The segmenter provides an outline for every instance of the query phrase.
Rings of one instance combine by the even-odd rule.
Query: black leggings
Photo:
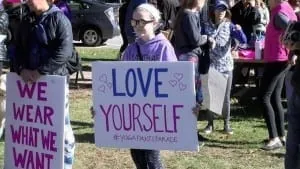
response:
[[[267,63],[265,64],[263,76],[261,81],[260,92],[260,98],[262,102],[263,106],[263,113],[268,130],[269,134],[269,138],[272,139],[276,137],[281,137],[285,136],[284,131],[284,112],[283,107],[281,101],[281,94],[284,82],[285,77],[287,72],[290,67],[287,63],[288,62],[276,62],[272,63]]]
[[[135,164],[137,169],[163,169],[162,164],[160,158],[160,152],[157,150],[151,150],[135,149],[131,149],[131,155],[133,160]]]

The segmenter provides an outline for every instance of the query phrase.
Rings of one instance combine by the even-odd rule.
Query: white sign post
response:
[[[43,76],[37,82],[30,84],[25,84],[18,75],[10,72],[7,76],[7,101],[5,147],[5,168],[8,169],[34,169],[40,168],[47,169],[61,169],[63,168],[64,118],[64,113],[66,102],[65,96],[67,94],[65,90],[66,78],[59,76]]]
[[[95,142],[97,146],[106,147],[128,148],[149,149],[190,150],[197,150],[198,141],[197,138],[197,127],[196,129],[197,120],[195,116],[192,112],[192,109],[195,105],[195,98],[193,64],[189,62],[94,62],[92,65],[93,87],[93,103],[95,111]]]

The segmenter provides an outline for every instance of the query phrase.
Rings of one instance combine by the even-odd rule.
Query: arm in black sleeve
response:
[[[275,27],[279,30],[285,30],[287,27],[289,22],[289,18],[285,15],[283,13],[279,12],[278,14],[274,16],[274,23],[273,23]]]
[[[14,39],[10,42],[13,49],[11,58],[12,66],[12,71],[17,72],[19,75],[23,68],[24,69],[28,69],[29,63],[29,51],[31,47],[30,34],[31,36],[31,24],[29,20],[28,19],[24,19],[20,24],[18,29],[16,29],[15,39]]]
[[[58,14],[54,16],[52,22],[49,24],[53,24],[53,28],[55,31],[55,37],[52,50],[54,50],[53,52],[53,56],[50,57],[47,62],[39,67],[38,70],[41,74],[50,74],[51,72],[55,72],[55,71],[63,66],[65,66],[67,62],[69,57],[72,55],[73,47],[73,42],[72,27],[70,22],[67,17],[62,14],[63,13],[58,13]]]
[[[184,34],[186,35],[191,45],[192,44],[193,44],[197,46],[200,46],[206,43],[207,43],[207,36],[205,35],[201,35],[201,29],[196,25],[199,25],[200,20],[195,17],[197,16],[191,15],[185,15],[182,21],[184,26],[183,27]]]

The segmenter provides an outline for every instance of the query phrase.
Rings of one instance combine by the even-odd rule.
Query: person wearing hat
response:
[[[243,44],[248,42],[246,36],[239,25],[235,25],[230,22],[231,14],[227,3],[223,1],[220,1],[216,3],[214,10],[214,15],[212,15],[211,20],[210,28],[208,34],[209,36],[214,38],[216,42],[215,48],[211,49],[210,56],[211,66],[221,73],[228,77],[227,79],[226,92],[224,97],[223,108],[222,113],[224,117],[224,132],[228,134],[233,134],[233,130],[230,126],[230,95],[232,82],[233,60],[231,53],[231,45],[232,39],[236,39]],[[213,119],[213,113],[209,112],[208,124],[204,130],[205,133],[209,134],[214,130]]]

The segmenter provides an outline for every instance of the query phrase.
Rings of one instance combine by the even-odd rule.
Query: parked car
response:
[[[107,4],[103,2],[99,2],[94,0],[70,0],[69,4],[72,14],[72,18],[71,20],[73,32],[73,39],[78,41],[81,40],[85,46],[97,46],[103,43],[108,39],[112,38],[120,34],[120,32],[118,24],[117,13],[113,11],[118,11],[118,5],[113,5]],[[18,33],[19,24],[22,17],[23,16],[29,13],[29,9],[27,5],[15,4],[7,7],[7,12],[9,16],[10,22],[9,30],[8,39],[14,39],[15,33]]]
[[[91,0],[70,0],[69,4],[72,14],[72,21],[71,19],[72,24],[74,40],[81,40],[85,45],[90,46],[97,46],[103,43],[108,39],[112,38],[120,34],[120,32],[116,16],[114,14],[115,6],[110,5],[99,1]]]

